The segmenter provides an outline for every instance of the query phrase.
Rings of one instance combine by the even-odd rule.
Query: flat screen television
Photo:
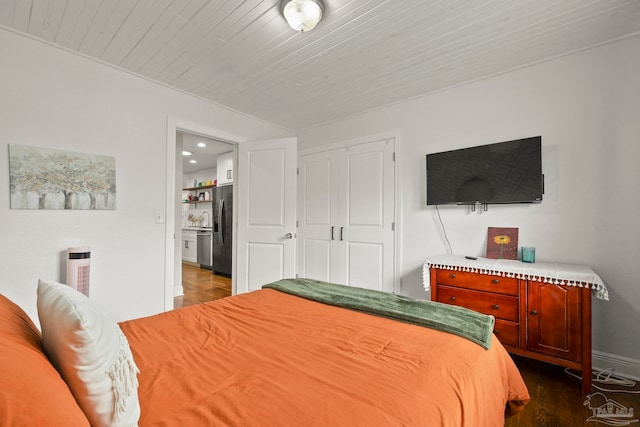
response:
[[[541,203],[544,189],[541,155],[541,136],[527,138],[479,146],[431,154],[426,154],[426,171],[427,205],[458,204],[498,204],[521,203]]]

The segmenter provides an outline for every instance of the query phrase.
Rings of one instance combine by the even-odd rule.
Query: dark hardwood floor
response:
[[[629,410],[633,410],[633,416],[628,420],[637,420],[640,416],[640,394],[633,394],[618,392],[599,392],[603,395],[596,395],[599,391],[594,388],[591,394],[590,406],[586,403],[587,397],[581,394],[581,382],[565,372],[564,368],[514,355],[512,357],[519,369],[528,387],[532,399],[521,414],[506,420],[505,427],[557,427],[623,425],[628,424],[611,424],[600,418],[589,420],[594,414],[592,409],[601,406],[608,399]],[[640,386],[629,388],[603,384],[594,384],[607,389],[619,389],[625,391],[634,390],[638,393]],[[636,421],[629,425],[640,425],[640,422]],[[626,421],[623,417],[617,421]]]
[[[627,424],[609,424],[597,419],[589,420],[594,411],[584,402],[588,399],[582,394],[580,381],[565,372],[564,368],[514,355],[512,356],[522,375],[529,389],[531,400],[522,413],[506,420],[505,427],[569,427],[617,425]],[[198,268],[187,264],[183,264],[183,281],[184,295],[174,298],[174,307],[178,308],[226,297],[231,295],[231,279],[213,274],[208,270]],[[632,421],[640,418],[640,394],[633,394],[618,392],[604,392],[599,396],[595,394],[599,391],[594,389],[592,395],[591,408],[605,404],[607,399],[616,403],[612,406],[634,411],[632,416],[625,420]],[[597,384],[604,388],[640,391],[640,384],[630,389],[609,385]],[[640,426],[639,421],[628,424]],[[616,420],[624,422],[624,417]]]
[[[184,296],[179,296],[174,298],[174,308],[179,308],[226,297],[231,295],[231,279],[227,277],[212,274],[211,270],[204,269],[183,263],[182,266],[182,280]]]

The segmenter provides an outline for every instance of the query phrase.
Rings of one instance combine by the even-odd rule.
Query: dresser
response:
[[[518,261],[480,258],[473,260],[460,256],[444,255],[430,258],[424,264],[424,287],[430,293],[433,301],[465,307],[495,317],[494,335],[510,353],[516,354],[582,371],[582,390],[586,394],[591,393],[591,295],[608,300],[607,290],[600,278],[588,266],[551,263],[541,263],[529,264]]]

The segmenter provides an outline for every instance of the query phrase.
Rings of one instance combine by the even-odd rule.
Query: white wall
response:
[[[293,136],[288,131],[85,58],[5,30],[0,29],[0,174],[0,292],[21,305],[37,321],[35,303],[37,278],[64,281],[66,276],[65,254],[67,246],[88,245],[92,249],[91,272],[91,297],[117,321],[159,312],[164,310],[165,224],[154,223],[154,213],[165,211],[167,187],[166,156],[168,116],[249,139],[260,139]],[[117,209],[112,211],[11,210],[9,206],[8,144],[22,144],[112,156],[116,157]]]
[[[593,316],[593,350],[630,358],[640,368],[640,342],[636,328],[640,321],[640,289],[637,268],[640,251],[640,166],[640,37],[635,37],[427,96],[348,118],[298,133],[299,150],[389,131],[399,132],[399,158],[402,199],[400,275],[402,292],[415,297],[429,298],[422,288],[421,269],[426,257],[443,253],[447,250],[434,208],[425,206],[425,154],[537,135],[543,137],[543,170],[546,180],[545,201],[538,205],[490,206],[488,212],[471,212],[465,207],[439,207],[454,254],[484,255],[488,226],[519,227],[519,245],[536,246],[536,260],[588,264],[603,278],[610,291],[610,303],[594,299]]]

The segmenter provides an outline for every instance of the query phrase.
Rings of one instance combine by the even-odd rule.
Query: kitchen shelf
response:
[[[196,191],[201,189],[205,189],[217,187],[214,185],[208,185],[206,186],[200,186],[196,187],[184,188],[181,190],[186,191]]]
[[[211,189],[217,187],[214,185],[205,185],[207,186],[202,186],[186,188],[182,188],[182,192],[183,191],[191,193],[195,193],[195,196],[198,196],[198,192],[203,191],[207,189]],[[184,201],[183,199],[182,203],[185,204],[193,204],[197,205],[199,203],[211,203],[211,200],[201,200],[193,201],[195,200]]]

